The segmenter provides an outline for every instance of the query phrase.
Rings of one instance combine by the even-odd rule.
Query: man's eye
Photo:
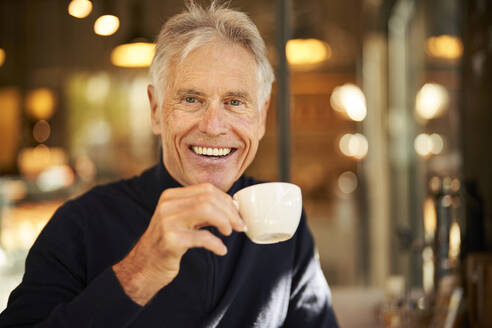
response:
[[[233,106],[239,106],[243,103],[241,101],[236,99],[232,99],[231,101],[230,99],[230,104]]]
[[[198,100],[194,97],[185,97],[185,101],[188,103],[196,103],[197,101]]]

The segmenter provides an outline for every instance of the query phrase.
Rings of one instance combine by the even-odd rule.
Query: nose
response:
[[[211,102],[204,111],[200,119],[199,126],[200,131],[211,136],[217,136],[223,134],[227,132],[227,126],[226,121],[224,117],[224,113],[219,103],[215,102]]]

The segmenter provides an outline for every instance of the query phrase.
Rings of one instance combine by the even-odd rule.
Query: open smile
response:
[[[223,147],[214,147],[196,146],[192,145],[188,147],[192,151],[197,155],[202,156],[208,158],[224,158],[229,156],[237,150],[237,148]]]

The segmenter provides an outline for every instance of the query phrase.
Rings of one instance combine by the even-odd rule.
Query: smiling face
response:
[[[225,191],[238,179],[254,158],[260,140],[264,134],[268,101],[258,105],[259,84],[256,64],[252,55],[242,46],[219,41],[214,41],[192,51],[179,63],[171,68],[165,89],[161,91],[163,96],[162,105],[157,102],[156,92],[151,85],[148,91],[151,108],[153,132],[161,136],[164,164],[171,176],[184,186],[194,184],[208,182]]]

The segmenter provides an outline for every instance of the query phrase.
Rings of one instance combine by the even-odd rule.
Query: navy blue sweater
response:
[[[36,240],[27,257],[25,274],[21,283],[10,295],[7,309],[0,314],[0,327],[262,327],[338,327],[332,310],[330,292],[315,256],[313,241],[303,216],[295,236],[288,241],[269,245],[255,245],[242,233],[234,232],[229,236],[223,236],[214,228],[207,228],[222,239],[229,251],[223,258],[201,248],[191,249],[183,256],[179,274],[170,284],[161,289],[144,308],[133,302],[124,292],[111,267],[125,257],[146,229],[162,192],[167,188],[180,186],[168,173],[161,162],[138,177],[98,187],[60,207]],[[243,176],[227,191],[231,195],[240,189],[259,182]]]

